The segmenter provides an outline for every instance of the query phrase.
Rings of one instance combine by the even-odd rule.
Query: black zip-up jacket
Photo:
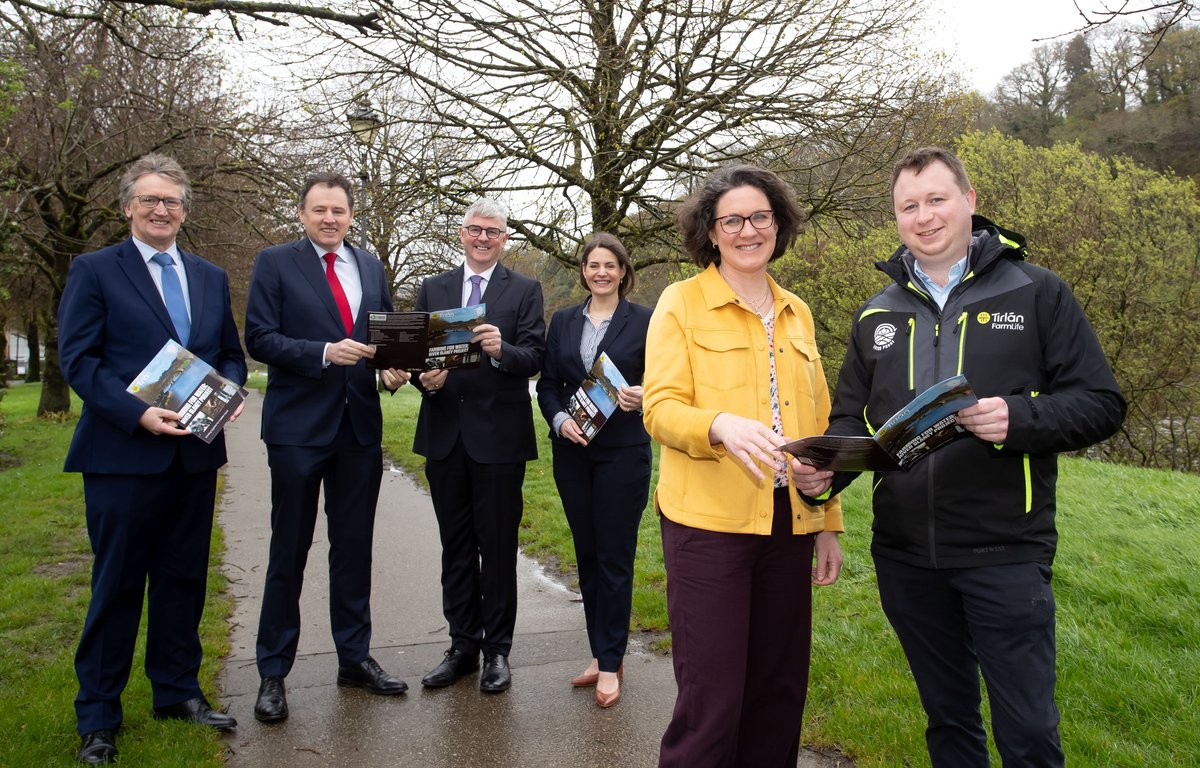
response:
[[[919,567],[946,568],[1026,562],[1053,562],[1057,539],[1055,520],[1056,453],[1081,449],[1115,434],[1124,419],[1126,405],[1096,336],[1068,286],[1051,271],[1025,262],[1025,239],[977,215],[966,273],[940,310],[913,272],[913,257],[904,246],[877,267],[895,281],[869,299],[856,314],[831,413],[828,434],[869,435],[921,391],[944,378],[963,372],[980,398],[1003,396],[1009,409],[1009,435],[1002,446],[970,436],[946,445],[905,472],[877,473],[873,495],[873,554]],[[832,494],[847,486],[857,473],[836,473]]]

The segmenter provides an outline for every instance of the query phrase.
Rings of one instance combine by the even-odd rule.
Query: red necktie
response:
[[[347,297],[334,269],[334,263],[336,259],[336,254],[331,252],[325,254],[323,258],[327,262],[326,274],[332,293],[342,318],[348,338],[352,334],[353,328],[353,318]]]

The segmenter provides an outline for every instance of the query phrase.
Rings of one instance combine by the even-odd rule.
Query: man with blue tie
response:
[[[537,458],[528,379],[539,371],[545,347],[542,291],[538,282],[499,264],[507,238],[507,211],[496,201],[481,198],[466,210],[458,234],[467,254],[463,266],[423,281],[416,304],[418,311],[433,311],[485,303],[487,321],[473,329],[485,355],[479,367],[423,371],[416,382],[423,394],[413,451],[426,457],[426,473],[441,538],[443,608],[452,642],[442,662],[422,679],[423,687],[445,687],[479,669],[480,652],[485,658],[478,685],[483,692],[498,693],[511,687],[509,659],[517,608],[516,571],[518,530],[523,511],[522,488],[526,462]]]
[[[237,727],[235,718],[211,708],[196,680],[203,655],[197,629],[203,612],[218,467],[227,462],[223,434],[209,445],[177,425],[180,413],[148,405],[125,389],[168,339],[174,339],[227,378],[241,384],[246,379],[246,365],[231,310],[227,276],[222,269],[177,247],[176,236],[191,207],[191,188],[186,174],[175,160],[153,153],[134,162],[120,180],[120,205],[130,223],[131,237],[119,244],[77,257],[70,267],[59,309],[59,349],[63,373],[84,404],[65,463],[65,471],[83,473],[87,528],[94,555],[91,598],[75,661],[79,689],[74,705],[82,743],[76,759],[87,764],[111,763],[117,756],[115,735],[123,719],[120,697],[130,674],[143,601],[149,582],[145,671],[152,684],[154,717],[192,721],[224,731]]]
[[[289,717],[284,681],[294,663],[300,635],[300,594],[323,485],[329,545],[330,623],[338,658],[337,685],[362,688],[374,694],[394,695],[406,692],[406,682],[385,672],[370,655],[371,624],[370,605],[373,528],[382,471],[382,419],[374,370],[365,365],[374,348],[365,344],[368,312],[393,310],[389,284],[381,260],[345,241],[353,216],[353,193],[349,181],[339,174],[321,173],[308,178],[299,196],[299,215],[306,237],[262,250],[256,259],[247,306],[245,340],[250,356],[270,366],[261,429],[271,473],[271,542],[256,649],[260,686],[253,714],[260,722],[278,722]],[[393,391],[409,379],[406,372],[389,369],[380,372],[384,386]]]

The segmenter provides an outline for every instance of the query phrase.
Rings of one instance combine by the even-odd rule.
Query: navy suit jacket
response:
[[[587,376],[579,351],[584,323],[589,322],[583,315],[584,302],[558,311],[552,316],[541,377],[537,385],[538,402],[545,420],[551,425],[550,437],[554,442],[571,443],[553,431],[553,419],[558,412],[569,411],[568,402]],[[640,385],[644,374],[646,334],[653,309],[621,299],[613,314],[608,328],[597,349],[597,354],[606,353],[630,385]],[[649,437],[643,425],[641,413],[623,411],[618,407],[589,445],[615,447],[649,443]]]
[[[537,458],[536,444],[528,379],[539,372],[545,347],[542,289],[537,281],[497,264],[482,299],[486,307],[486,321],[500,329],[503,353],[497,367],[486,354],[478,367],[450,369],[443,389],[433,393],[424,392],[413,447],[414,452],[433,460],[445,459],[460,437],[470,458],[483,464],[531,461]],[[420,312],[462,307],[464,266],[423,281],[415,306]],[[416,375],[411,381],[420,387]]]
[[[376,373],[361,359],[354,366],[323,365],[324,346],[346,338],[345,328],[315,247],[306,237],[296,241],[266,248],[256,258],[247,306],[245,329],[246,348],[251,357],[270,366],[262,419],[261,438],[268,444],[299,446],[325,446],[334,441],[347,405],[353,430],[359,445],[380,444],[382,436],[382,420],[376,383]],[[393,310],[393,305],[382,262],[373,255],[346,243],[346,249],[357,261],[363,295],[350,339],[366,343],[368,312]]]
[[[167,309],[146,265],[131,238],[121,243],[73,259],[59,307],[58,324],[60,361],[67,381],[84,403],[66,460],[65,471],[107,474],[156,474],[167,470],[178,452],[187,472],[213,471],[227,462],[223,433],[208,445],[195,436],[152,435],[137,424],[148,405],[125,389],[169,338],[178,339]],[[187,348],[226,377],[240,384],[246,380],[246,365],[232,313],[226,272],[197,256],[180,250],[180,256],[187,278],[192,327]]]

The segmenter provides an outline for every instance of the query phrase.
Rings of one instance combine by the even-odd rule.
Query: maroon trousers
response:
[[[668,578],[667,595],[674,668],[678,690],[673,716],[661,743],[659,768],[751,767],[770,768],[796,765],[807,686],[811,640],[811,572],[815,535],[792,535],[786,488],[776,490],[773,532],[770,536],[721,533],[692,528],[661,518],[662,541]]]

